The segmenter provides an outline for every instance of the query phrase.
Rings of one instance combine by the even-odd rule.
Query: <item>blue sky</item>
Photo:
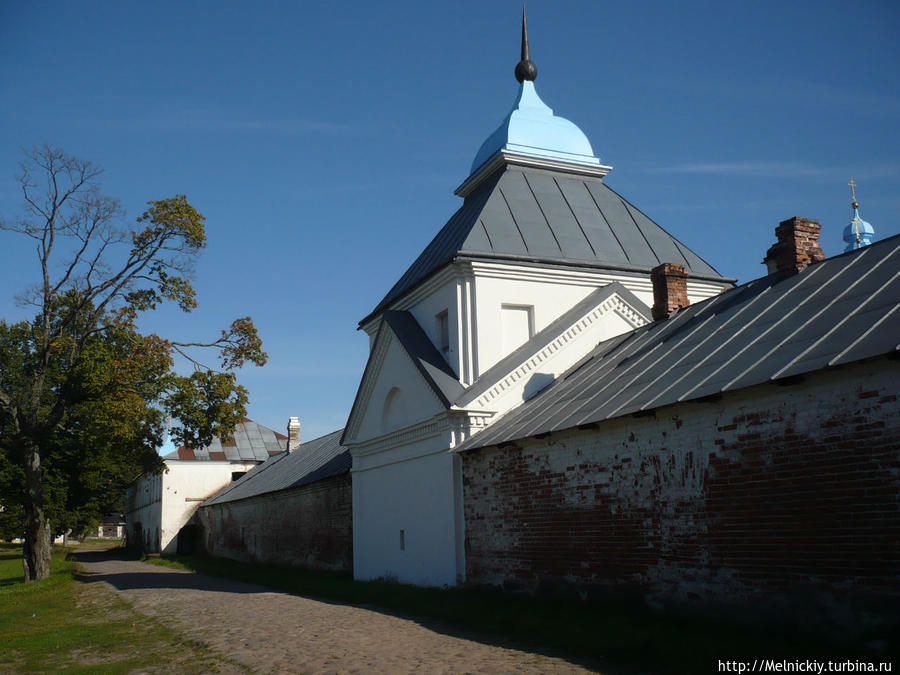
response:
[[[23,147],[48,142],[105,167],[104,192],[122,200],[132,220],[148,201],[184,193],[207,218],[210,242],[196,270],[200,309],[187,316],[167,309],[145,319],[146,328],[177,339],[213,336],[237,316],[252,315],[271,358],[266,368],[242,370],[240,380],[251,392],[249,416],[282,432],[290,415],[300,415],[306,440],[343,426],[366,360],[367,339],[356,327],[461,203],[452,191],[466,176],[473,156],[512,105],[518,88],[512,75],[519,49],[519,1],[411,2],[6,2],[0,3],[0,215],[11,218],[21,210],[14,175]],[[900,151],[900,6],[895,2],[604,2],[585,0],[533,0],[528,6],[532,56],[539,69],[537,90],[548,105],[583,128],[600,158],[615,167],[606,182],[724,273],[745,280],[763,275],[762,258],[778,221],[797,214],[821,220],[823,248],[829,256],[842,251],[841,232],[849,217],[848,178],[856,178],[862,216],[875,226],[878,239],[898,233]],[[0,233],[0,316],[15,320],[27,314],[12,299],[38,271],[29,248],[8,233]]]

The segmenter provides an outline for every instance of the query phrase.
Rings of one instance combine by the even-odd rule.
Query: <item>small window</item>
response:
[[[449,354],[450,348],[450,341],[449,320],[448,311],[445,310],[436,316],[438,326],[439,344],[440,351],[445,357]]]
[[[239,479],[247,473],[245,472],[232,472],[231,477],[231,481],[235,481]]]
[[[401,529],[400,532],[400,549],[401,551],[405,551],[405,530]]]

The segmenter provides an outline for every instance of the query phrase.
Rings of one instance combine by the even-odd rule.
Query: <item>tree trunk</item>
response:
[[[23,564],[26,582],[41,580],[50,577],[50,563],[52,550],[50,526],[44,510],[43,491],[39,448],[29,441],[25,446],[24,461],[27,489],[25,544],[23,548]]]

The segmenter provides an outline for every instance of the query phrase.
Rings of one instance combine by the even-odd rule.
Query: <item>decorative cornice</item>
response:
[[[478,397],[474,403],[479,407],[484,408],[506,391],[538,368],[540,364],[550,359],[570,342],[574,340],[609,312],[614,312],[627,322],[633,329],[648,324],[646,318],[617,295],[612,295],[577,319],[553,340],[531,355],[527,357],[504,377]]]
[[[477,431],[488,426],[488,419],[493,416],[493,412],[462,410],[453,410],[443,412],[427,420],[413,424],[361,442],[350,442],[346,443],[353,457],[364,457],[401,447],[439,435],[446,432],[458,431],[466,437],[449,442],[450,447],[457,445]]]
[[[360,404],[354,407],[351,413],[344,442],[349,443],[358,433],[362,421],[363,411],[367,410],[373,391],[390,343],[393,339],[393,331],[387,331],[383,340],[377,341],[371,359],[371,365],[370,376],[363,380],[358,399]]]
[[[468,260],[476,277],[538,282],[545,283],[599,287],[615,281],[630,285],[635,285],[652,289],[648,272],[622,272],[614,274],[586,269],[578,269],[567,267],[549,267],[506,262],[496,262],[485,260]]]

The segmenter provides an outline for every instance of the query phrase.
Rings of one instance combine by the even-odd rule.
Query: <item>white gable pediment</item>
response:
[[[456,403],[455,407],[501,414],[514,408],[535,395],[583,358],[601,342],[651,322],[649,308],[633,294],[616,282],[598,290],[488,370],[465,393]]]
[[[446,409],[445,405],[417,367],[402,343],[388,324],[384,321],[377,337],[352,410],[348,422],[344,443],[361,443],[430,418]]]

